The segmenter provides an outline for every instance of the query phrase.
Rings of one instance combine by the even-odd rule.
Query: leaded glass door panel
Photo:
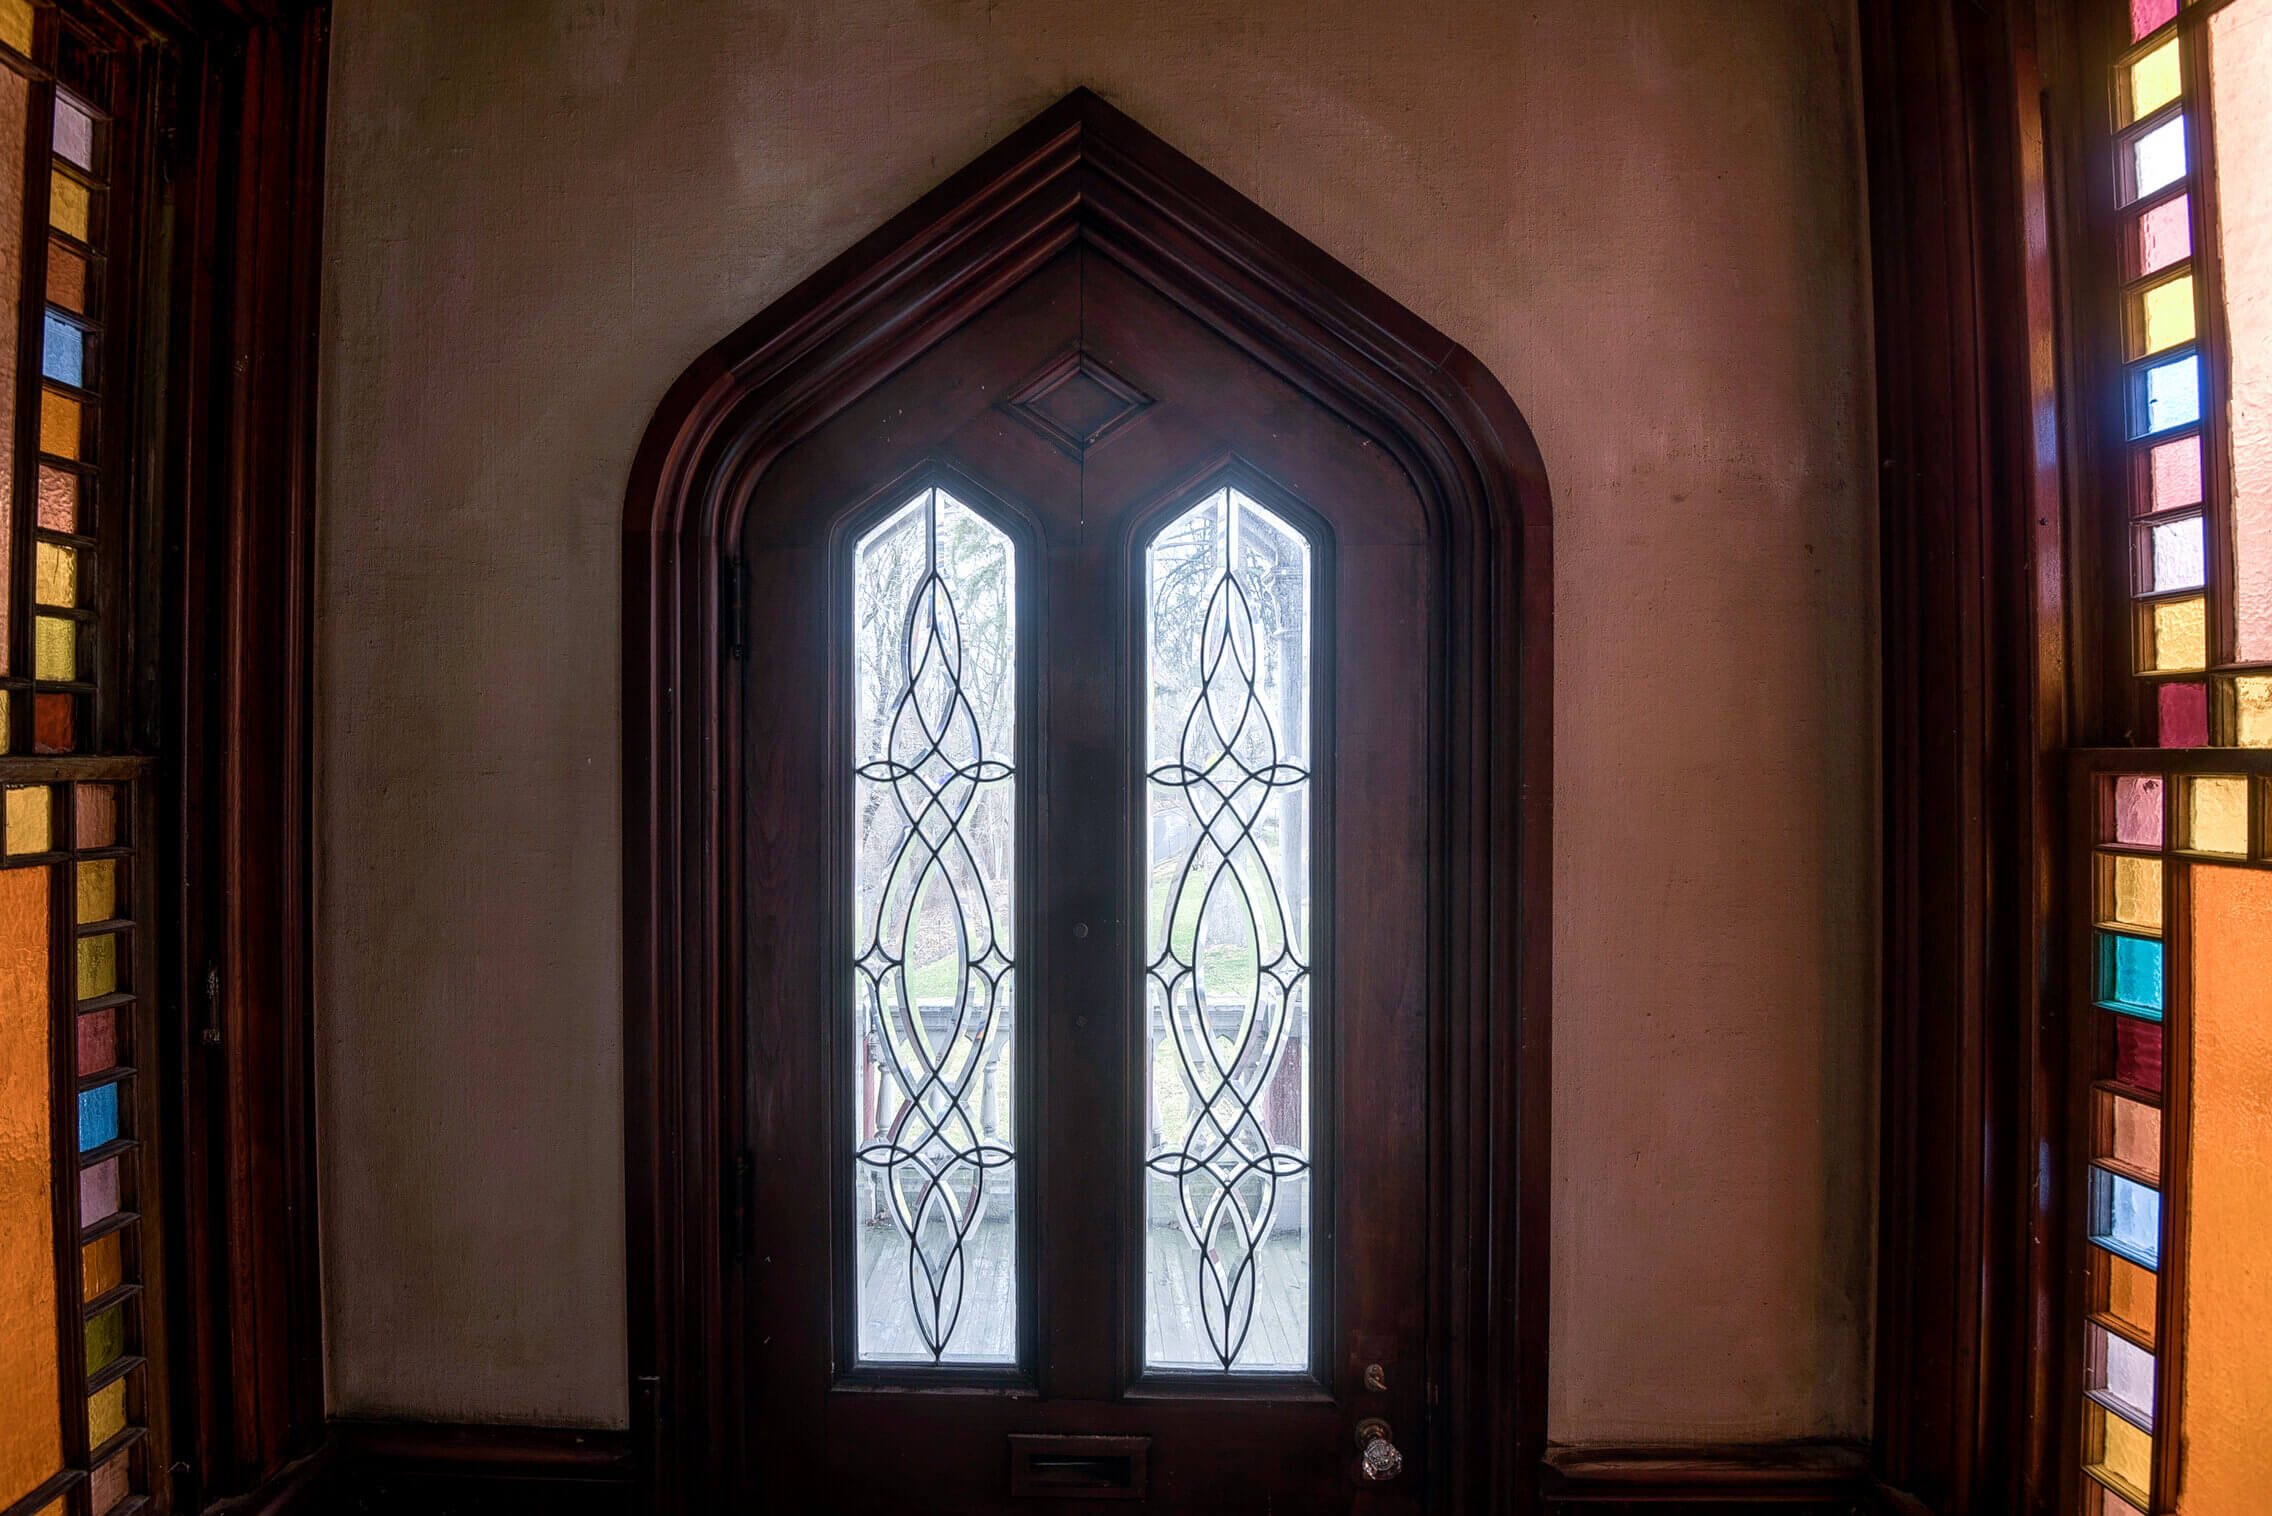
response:
[[[745,1180],[733,1199],[753,1250],[720,1323],[744,1343],[745,1483],[786,1510],[1075,1510],[1130,1499],[1167,1511],[1423,1510],[1429,1485],[1425,1255],[1432,830],[1439,550],[1406,472],[1362,429],[1095,252],[1076,246],[1054,257],[786,451],[763,474],[733,567],[743,759],[726,810],[743,855]],[[1385,1483],[1364,1477],[1357,1427],[1383,1423],[1405,1467]]]

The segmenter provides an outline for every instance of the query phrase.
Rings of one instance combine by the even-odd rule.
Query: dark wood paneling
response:
[[[332,1422],[320,1452],[285,1468],[253,1494],[210,1508],[207,1516],[561,1516],[618,1516],[634,1509],[630,1434],[577,1429],[344,1420]]]
[[[625,539],[626,1075],[633,1407],[658,1509],[703,1508],[726,1481],[734,1388],[749,1369],[730,1320],[722,1211],[730,1172],[725,1009],[741,1003],[726,926],[737,919],[732,836],[718,787],[739,770],[721,587],[748,489],[782,451],[1075,241],[1098,251],[1384,444],[1444,522],[1449,730],[1445,738],[1447,943],[1437,985],[1444,1013],[1431,1029],[1429,1246],[1432,1372],[1445,1437],[1431,1463],[1448,1511],[1532,1510],[1544,1432],[1550,840],[1550,513],[1537,448],[1505,392],[1471,356],[1095,96],[1071,95],[701,357],[665,397],[634,464]]]
[[[2049,1401],[2041,1332],[2056,1271],[2036,1249],[2054,1197],[2034,1181],[2035,1145],[2060,1108],[2056,929],[2060,784],[2051,759],[2066,739],[2063,506],[2055,428],[2054,300],[2036,14],[2032,0],[1863,0],[1860,10],[1878,347],[1884,730],[1883,1096],[1875,1463],[1881,1478],[1947,1514],[2017,1511],[2040,1466]]]
[[[1560,1445],[1546,1457],[1545,1509],[1552,1516],[1621,1516],[1660,1513],[1669,1516],[1876,1516],[1886,1510],[1867,1471],[1867,1449],[1855,1442],[1795,1441],[1730,1446],[1632,1446]]]

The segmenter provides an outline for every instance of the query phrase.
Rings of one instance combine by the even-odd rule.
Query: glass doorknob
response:
[[[1368,1482],[1384,1482],[1395,1479],[1404,1469],[1404,1455],[1393,1445],[1391,1427],[1380,1418],[1367,1418],[1359,1423],[1356,1429],[1356,1439],[1361,1452],[1360,1472]]]

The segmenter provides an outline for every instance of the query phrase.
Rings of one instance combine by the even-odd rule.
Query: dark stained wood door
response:
[[[719,1327],[740,1336],[744,1490],[768,1510],[1420,1511],[1429,1485],[1427,1252],[1430,936],[1445,902],[1437,898],[1430,840],[1441,825],[1441,545],[1390,451],[1093,247],[1075,243],[779,456],[751,496],[732,572],[748,655],[740,662],[740,795],[746,1001],[740,1031],[747,1176],[738,1201],[752,1246]],[[984,1222],[960,1240],[951,1310],[884,1319],[908,1252],[888,1196],[888,1144],[914,1150],[878,1067],[854,853],[862,845],[856,556],[907,502],[938,488],[969,509],[1014,555],[1001,1019],[966,1035],[956,989],[880,1057],[925,1044],[956,1071],[987,1057],[960,1095],[1013,1155]],[[1283,727],[1256,804],[1234,797],[1241,781],[1190,784],[1214,810],[1180,831],[1152,811],[1160,774],[1197,772],[1188,752],[1162,770],[1146,592],[1165,534],[1210,498],[1275,525],[1278,582],[1260,609],[1214,580],[1197,666],[1278,670],[1233,692]],[[1177,880],[1254,893],[1260,864],[1196,873],[1173,862],[1216,817],[1301,879],[1300,930],[1259,928],[1251,952],[1206,937],[1217,906],[1193,907],[1192,926],[1161,903]],[[1274,1194],[1282,1207],[1242,1260],[1236,1214],[1205,1235],[1161,1223],[1181,1203],[1175,1149],[1251,1140],[1275,1154],[1240,1194]],[[952,1314],[957,1332],[983,1317],[1003,1362],[865,1358],[864,1342],[926,1342]],[[1406,1466],[1393,1480],[1360,1476],[1360,1423],[1383,1420]],[[1176,1049],[1200,1062],[1189,1087],[1150,1066]],[[1190,993],[1189,1045],[1163,1029],[1176,993]],[[1209,1316],[1208,1268],[1231,1282]],[[1206,1045],[1225,1049],[1227,1072],[1207,1073]],[[1218,1108],[1192,1089],[1238,1086]]]

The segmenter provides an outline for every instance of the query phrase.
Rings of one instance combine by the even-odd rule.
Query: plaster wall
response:
[[[1867,1430],[1874,1201],[1875,572],[1868,335],[1851,0],[1152,0],[1110,7],[1057,0],[340,0],[335,27],[327,241],[320,628],[320,1094],[328,1378],[335,1413],[612,1426],[627,1422],[620,1045],[619,517],[632,450],[665,386],[706,346],[1068,88],[1086,82],[1481,356],[1522,406],[1542,445],[1556,501],[1556,1005],[1551,1434],[1565,1440],[1700,1440],[1860,1434]]]

